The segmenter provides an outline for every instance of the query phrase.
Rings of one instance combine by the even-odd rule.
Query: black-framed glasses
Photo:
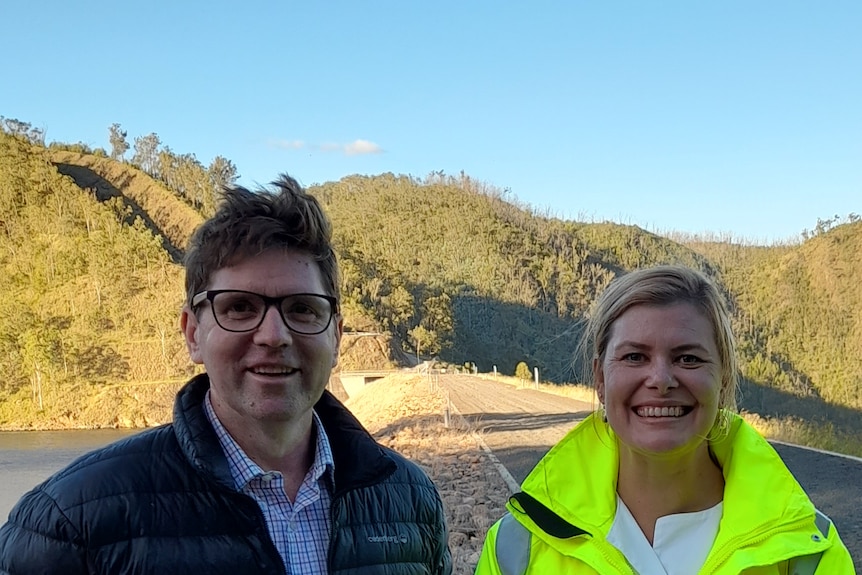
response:
[[[251,292],[239,290],[208,290],[196,294],[190,302],[193,310],[208,299],[216,323],[223,329],[230,332],[248,332],[257,329],[262,323],[269,308],[275,307],[289,330],[297,334],[316,335],[326,330],[338,309],[337,299],[332,296],[308,293],[291,294],[279,297],[271,297]]]

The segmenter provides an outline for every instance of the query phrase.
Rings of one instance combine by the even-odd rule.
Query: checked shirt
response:
[[[328,438],[317,414],[313,412],[313,424],[316,441],[314,460],[293,502],[285,494],[283,477],[280,472],[264,470],[248,457],[220,422],[212,406],[209,390],[205,398],[205,412],[215,431],[222,449],[226,455],[237,489],[253,498],[258,504],[265,517],[270,535],[283,560],[287,575],[324,575],[328,574],[327,553],[330,539],[331,523],[330,511],[332,486],[334,482],[334,462]]]

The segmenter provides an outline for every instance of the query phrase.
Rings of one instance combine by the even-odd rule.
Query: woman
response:
[[[856,573],[848,552],[828,518],[819,513],[770,445],[734,412],[737,387],[737,364],[728,314],[716,286],[700,273],[681,266],[664,266],[632,272],[615,280],[600,298],[588,323],[581,348],[602,407],[564,437],[534,468],[508,506],[509,513],[489,530],[476,575],[525,573],[543,575],[569,573],[691,575],[698,573],[763,575],[792,574],[844,575]]]

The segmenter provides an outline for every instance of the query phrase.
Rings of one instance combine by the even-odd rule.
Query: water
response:
[[[5,523],[9,512],[22,495],[81,455],[138,432],[139,430],[74,430],[70,431],[6,432],[0,432],[0,524]]]

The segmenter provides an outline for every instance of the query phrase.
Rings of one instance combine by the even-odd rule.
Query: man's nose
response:
[[[276,306],[272,305],[265,310],[263,320],[255,332],[254,341],[261,345],[267,345],[271,347],[280,347],[289,344],[292,340],[292,333],[287,326]]]

